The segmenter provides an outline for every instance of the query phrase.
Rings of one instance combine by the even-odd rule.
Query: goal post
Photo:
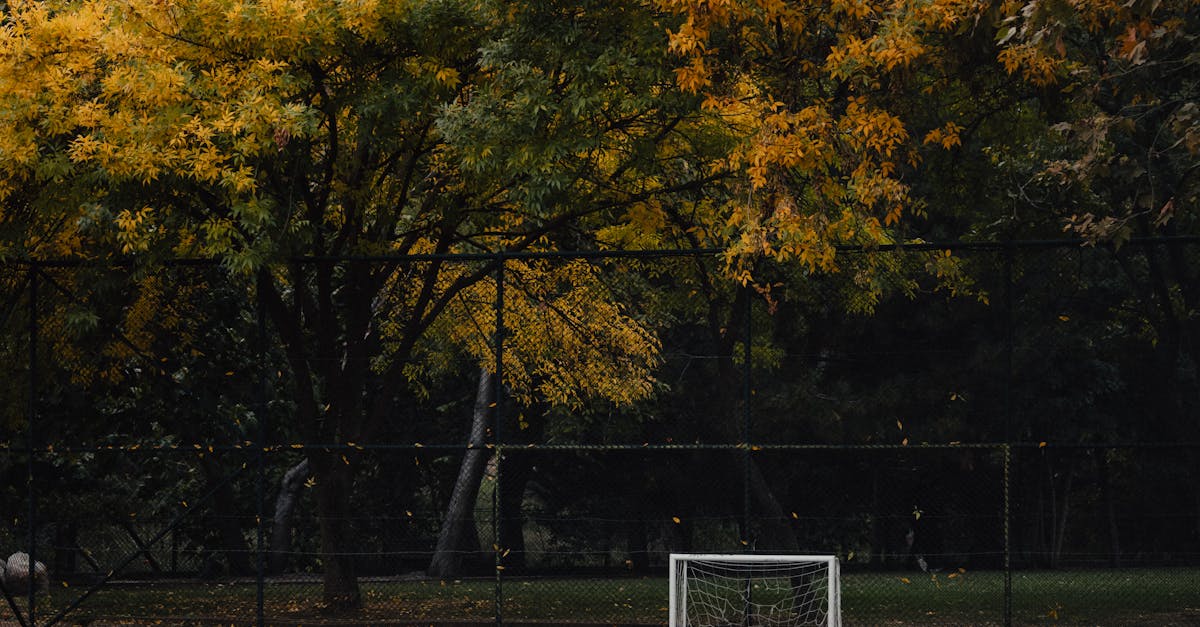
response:
[[[802,626],[841,627],[839,562],[833,555],[681,554],[671,554],[669,578],[669,627],[797,627]]]

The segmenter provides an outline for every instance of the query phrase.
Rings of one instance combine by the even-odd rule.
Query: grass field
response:
[[[1128,569],[1122,570],[1016,572],[1013,577],[1013,617],[1016,625],[1200,625],[1200,569]],[[993,571],[943,574],[853,573],[843,575],[843,618],[846,625],[1002,625],[1004,576]],[[494,622],[496,584],[495,580],[419,581],[363,581],[364,607],[351,613],[330,616],[320,611],[320,582],[269,582],[264,591],[268,625],[379,624],[385,621],[440,622]],[[505,579],[502,584],[502,617],[505,622],[580,622],[614,624],[665,624],[667,617],[667,584],[665,578],[579,579]],[[171,584],[119,584],[103,589],[70,614],[64,624],[114,625],[119,624],[252,624],[256,608],[256,586],[252,583],[175,583]],[[38,605],[39,625],[82,592],[62,588]],[[0,606],[0,625],[10,618],[8,606]]]

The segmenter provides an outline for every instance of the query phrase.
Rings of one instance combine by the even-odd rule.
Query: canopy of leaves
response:
[[[675,91],[664,51],[665,35],[648,6],[600,3],[374,2],[208,0],[171,2],[133,0],[126,2],[10,2],[0,37],[0,195],[6,232],[3,255],[35,257],[216,256],[239,275],[300,255],[317,256],[469,252],[587,246],[588,231],[629,205],[697,186],[714,176],[684,130],[704,126],[694,97]],[[374,319],[387,318],[391,351],[408,352],[461,292],[491,275],[485,267],[434,263],[397,272],[394,263],[363,272],[271,272],[269,284],[294,303],[300,316],[280,324],[294,346],[325,333],[315,351],[335,351],[329,341],[366,319],[349,313],[351,301],[374,307]],[[515,287],[559,316],[558,336],[581,345],[602,332],[578,307],[607,297],[585,266],[575,265],[578,277],[518,281]],[[633,323],[628,332],[638,339],[632,386],[609,381],[592,388],[626,399],[653,362],[653,337]],[[486,331],[457,316],[437,327],[485,359]],[[585,355],[569,350],[552,358],[544,351],[513,354],[563,364]],[[538,343],[532,332],[513,341]],[[561,401],[574,392],[551,392]],[[626,377],[621,368],[605,376]]]

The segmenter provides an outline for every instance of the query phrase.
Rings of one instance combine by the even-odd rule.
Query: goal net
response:
[[[755,626],[778,627],[805,626],[840,627],[840,593],[838,560],[833,556],[768,555],[718,555],[672,554],[670,558],[670,627],[746,627]]]

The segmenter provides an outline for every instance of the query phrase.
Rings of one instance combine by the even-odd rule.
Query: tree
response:
[[[1072,192],[1069,214],[1061,215],[1069,230],[1094,240],[1109,239],[1123,241],[1132,236],[1194,228],[1193,206],[1198,192],[1195,157],[1200,150],[1200,114],[1194,102],[1197,88],[1195,47],[1200,20],[1191,2],[1096,2],[1078,6],[1064,2],[1033,3],[1011,2],[1004,5],[998,57],[1009,72],[1042,89],[1039,98],[1054,132],[1063,138],[1063,151],[1047,157],[1038,175],[1043,186],[1062,186]]]
[[[1030,177],[1031,196],[1046,204],[1063,229],[1093,244],[1108,242],[1119,248],[1135,236],[1195,234],[1200,174],[1196,158],[1200,150],[1200,111],[1195,104],[1198,92],[1196,47],[1200,18],[1192,2],[1099,2],[1077,7],[1053,1],[1042,6],[1013,3],[1006,12],[1000,57],[1011,73],[1044,88],[1039,99],[1054,133],[1059,136],[1060,149],[1036,161]],[[1150,361],[1157,373],[1158,393],[1153,395],[1155,411],[1182,430],[1167,437],[1182,437],[1194,399],[1195,364],[1200,362],[1200,295],[1194,261],[1184,244],[1176,243],[1163,247],[1135,247],[1113,257],[1140,293],[1128,306],[1141,312],[1153,330],[1154,354]]]
[[[697,313],[721,355],[732,355],[745,298],[770,295],[772,266],[787,264],[786,278],[844,270],[866,312],[888,288],[880,277],[927,271],[953,288],[965,279],[953,259],[930,255],[914,266],[889,267],[877,256],[840,260],[836,244],[875,247],[909,239],[928,208],[910,182],[932,150],[952,150],[993,111],[982,105],[935,106],[979,83],[995,89],[993,109],[1004,110],[1029,92],[970,74],[976,60],[987,57],[1043,88],[1066,65],[1056,64],[1058,18],[1009,2],[996,9],[962,0],[786,3],[771,0],[545,1],[124,0],[22,0],[6,5],[0,42],[0,227],[8,257],[69,254],[102,261],[128,256],[144,264],[176,256],[216,256],[269,319],[283,346],[294,403],[291,426],[302,440],[316,484],[327,603],[335,608],[359,603],[348,520],[359,458],[355,449],[388,428],[424,377],[436,376],[448,351],[461,351],[494,375],[497,340],[503,342],[502,383],[521,402],[575,406],[594,398],[626,403],[649,395],[659,347],[652,323],[620,301],[600,265],[520,255],[670,243],[724,249],[722,274],[754,292],[713,285],[709,267],[690,278],[707,296]],[[1189,110],[1182,97],[1172,116],[1182,146],[1190,146]],[[1159,31],[1124,16],[1136,44]],[[522,321],[504,331],[488,310],[503,294],[503,319]],[[1173,159],[1183,185],[1194,171],[1183,157]],[[1193,14],[1170,8],[1185,25]]]
[[[294,425],[306,442],[341,445],[367,442],[389,419],[408,366],[438,320],[475,290],[495,291],[500,262],[451,263],[438,255],[461,252],[508,252],[587,244],[587,233],[632,204],[700,187],[720,177],[692,149],[690,135],[699,120],[694,97],[673,90],[655,17],[642,4],[420,2],[407,5],[300,0],[272,3],[201,0],[171,3],[135,0],[121,3],[16,2],[4,13],[0,148],[0,201],[28,209],[75,253],[102,259],[131,255],[145,261],[180,255],[215,255],[253,290],[284,344],[295,397]],[[308,448],[308,461],[316,478],[327,604],[351,607],[359,602],[347,522],[356,461],[352,450]],[[579,264],[560,290],[530,264],[513,264],[504,286],[559,318],[563,339],[585,343],[596,329],[575,326],[579,307],[606,298]],[[529,375],[521,389],[550,394],[645,394],[645,384],[582,387],[568,376],[587,351],[528,355],[541,361],[505,369],[508,376]],[[631,381],[645,380],[655,346],[634,320],[615,309],[606,325],[631,330],[622,351],[611,356]],[[35,221],[29,218],[10,243],[9,255],[45,253],[27,242]],[[333,256],[430,254],[419,261],[333,262]],[[465,347],[476,348],[492,346],[477,335]],[[512,344],[543,340],[515,336]]]

